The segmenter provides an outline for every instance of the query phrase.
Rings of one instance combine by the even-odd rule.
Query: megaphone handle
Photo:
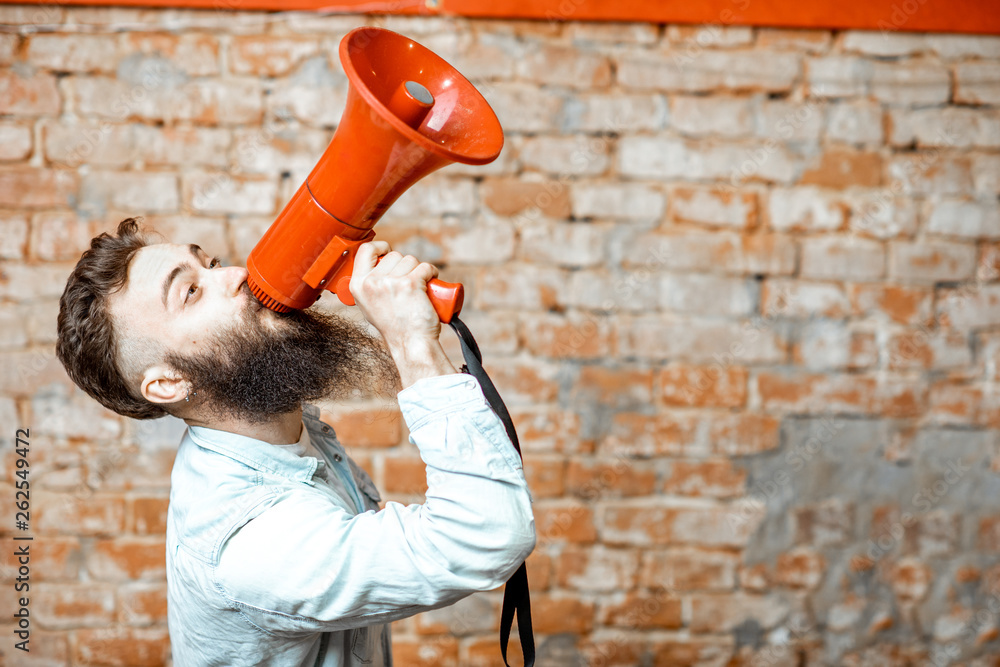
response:
[[[464,302],[464,286],[460,283],[450,283],[436,279],[431,279],[427,284],[427,294],[441,322],[450,323],[454,317],[460,313]],[[350,276],[341,277],[336,283],[334,291],[342,303],[349,306],[355,305],[355,300],[349,290]]]

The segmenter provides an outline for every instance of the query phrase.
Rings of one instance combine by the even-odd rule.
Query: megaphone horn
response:
[[[443,59],[411,39],[385,29],[364,26],[348,33],[340,43],[340,59],[350,82],[346,106],[334,136],[315,167],[248,256],[249,288],[264,305],[278,312],[310,307],[325,289],[336,293],[344,304],[354,305],[348,287],[357,246],[375,237],[373,227],[397,198],[419,179],[452,162],[486,164],[497,158],[503,146],[503,130],[491,107],[471,83]],[[434,279],[428,283],[428,294],[442,322],[447,322],[462,309],[464,287]]]

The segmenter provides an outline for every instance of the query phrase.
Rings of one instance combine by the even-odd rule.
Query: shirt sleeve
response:
[[[233,533],[222,549],[216,575],[220,591],[253,622],[268,632],[310,632],[336,630],[387,622],[452,603],[473,592],[495,589],[506,581],[534,548],[535,532],[531,504],[519,457],[499,419],[489,406],[476,379],[466,373],[422,379],[398,394],[400,409],[426,466],[428,486],[425,503],[405,506],[391,501],[381,510],[354,515],[307,488],[282,491],[265,511]]]

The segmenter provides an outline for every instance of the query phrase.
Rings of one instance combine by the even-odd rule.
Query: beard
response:
[[[219,333],[200,352],[190,355],[167,354],[165,360],[191,382],[199,403],[215,415],[252,423],[262,423],[301,408],[302,403],[324,398],[343,399],[355,394],[387,394],[399,388],[398,370],[381,338],[366,331],[362,326],[339,315],[294,310],[280,315],[273,328],[264,323],[258,312],[264,307],[251,295],[245,283],[242,287],[249,297],[238,325]]]

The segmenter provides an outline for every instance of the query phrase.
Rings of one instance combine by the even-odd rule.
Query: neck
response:
[[[254,423],[228,418],[189,416],[184,418],[185,423],[191,426],[198,426],[232,433],[252,438],[276,445],[289,444],[297,442],[301,436],[302,420],[302,411],[301,407],[294,411],[277,416],[265,422]]]

